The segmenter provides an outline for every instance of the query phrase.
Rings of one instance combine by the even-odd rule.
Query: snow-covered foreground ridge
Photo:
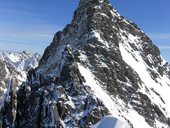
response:
[[[93,126],[91,127],[94,128],[126,128],[126,127],[123,122],[114,117],[103,117],[105,118],[101,119],[102,120]]]
[[[51,44],[46,49],[41,59],[37,68],[28,72],[27,81],[22,83],[17,93],[10,90],[10,95],[11,99],[6,103],[7,105],[0,113],[3,118],[0,118],[0,125],[4,127],[42,127],[73,128],[106,127],[106,122],[110,127],[141,128],[170,128],[170,108],[168,91],[170,93],[170,71],[167,62],[161,57],[159,49],[153,43],[147,35],[134,23],[119,15],[117,11],[111,6],[107,0],[80,0],[79,6],[75,12],[72,22],[66,26],[63,30],[56,33]],[[12,103],[17,103],[16,105]]]

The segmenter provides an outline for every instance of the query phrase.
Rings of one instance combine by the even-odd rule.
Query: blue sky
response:
[[[32,52],[36,52],[43,53],[44,49],[49,45],[54,35],[57,31],[62,29],[66,24],[71,22],[73,13],[76,8],[78,4],[79,0],[18,0],[0,0],[0,50],[7,51],[21,51],[26,50]],[[118,11],[122,15],[137,23],[144,32],[150,36],[153,41],[161,50],[162,55],[166,60],[170,62],[170,10],[169,6],[170,4],[170,0],[126,0],[109,0],[112,4]]]

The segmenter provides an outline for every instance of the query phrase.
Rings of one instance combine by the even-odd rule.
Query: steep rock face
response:
[[[118,14],[112,7],[107,0],[80,0],[79,6],[75,12],[72,22],[65,27],[62,31],[56,33],[50,46],[45,50],[44,54],[39,63],[39,67],[28,72],[27,81],[22,84],[17,94],[17,107],[12,107],[16,112],[15,118],[9,120],[14,123],[7,123],[4,119],[1,119],[2,126],[33,127],[91,127],[104,117],[110,115],[122,121],[126,127],[133,128],[158,128],[170,126],[170,113],[169,108],[170,106],[168,96],[170,89],[170,80],[168,74],[169,71],[167,63],[161,58],[159,49],[152,42],[147,35],[141,31],[137,25]],[[7,117],[9,114],[4,113],[1,115]]]

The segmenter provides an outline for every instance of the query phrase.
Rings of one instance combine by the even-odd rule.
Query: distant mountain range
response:
[[[13,79],[17,83],[15,83],[17,87],[24,81],[26,81],[27,76],[27,72],[32,68],[34,68],[38,66],[38,62],[39,62],[41,56],[38,54],[32,54],[25,51],[21,53],[17,53],[9,52],[11,53],[5,52],[0,52],[0,98],[1,100],[4,94],[7,90],[8,83]]]

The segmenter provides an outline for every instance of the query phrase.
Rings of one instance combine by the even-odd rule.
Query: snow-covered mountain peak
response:
[[[155,46],[148,36],[134,23],[119,15],[115,9],[111,6],[107,0],[80,0],[80,4],[74,14],[72,22],[66,26],[63,30],[56,33],[51,44],[46,49],[38,67],[28,72],[27,81],[23,83],[17,93],[17,99],[13,99],[9,100],[10,107],[8,112],[2,114],[4,118],[1,121],[4,126],[29,127],[79,127],[94,127],[100,128],[106,122],[113,126],[115,122],[127,128],[168,128],[170,125],[169,97],[167,92],[170,92],[170,81],[168,64],[163,59],[157,46]],[[17,109],[11,102],[17,100]],[[11,107],[17,112],[12,114]],[[16,93],[12,93],[12,96],[15,97]],[[7,118],[10,114],[13,118]]]

